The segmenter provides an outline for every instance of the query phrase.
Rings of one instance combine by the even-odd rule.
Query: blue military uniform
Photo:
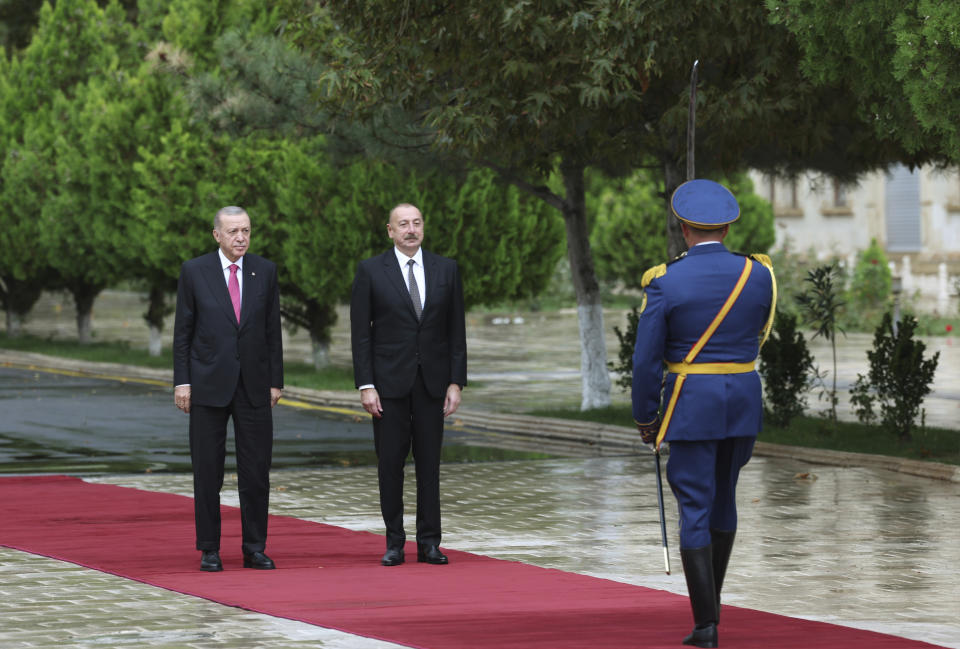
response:
[[[665,440],[671,444],[666,476],[679,505],[681,554],[688,574],[687,549],[703,553],[716,583],[718,613],[719,589],[737,525],[735,489],[739,471],[748,461],[762,424],[761,380],[754,367],[760,347],[770,328],[775,307],[775,281],[769,259],[763,255],[748,257],[731,252],[719,241],[694,245],[684,256],[646,271],[642,281],[645,295],[639,319],[633,363],[632,405],[637,426],[658,431],[656,446]],[[699,230],[719,229],[739,218],[739,207],[729,190],[710,180],[696,180],[681,184],[670,201],[677,217]],[[716,545],[727,555],[711,561]]]

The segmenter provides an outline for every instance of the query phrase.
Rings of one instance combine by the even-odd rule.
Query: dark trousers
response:
[[[734,437],[717,440],[689,441],[671,441],[667,471],[667,479],[679,505],[680,539],[680,549],[695,549],[711,545],[711,529],[734,532],[737,528],[736,487],[740,470],[750,460],[756,437]]]
[[[227,420],[233,418],[242,527],[242,551],[246,554],[264,551],[267,533],[269,489],[269,474],[272,457],[273,428],[270,403],[257,408],[250,403],[241,380],[238,385],[231,403],[224,407],[215,407],[191,404],[189,434],[193,471],[196,532],[196,546],[198,550],[219,550],[221,529],[220,504],[219,493],[223,487]]]
[[[416,472],[417,492],[416,538],[419,543],[439,545],[441,540],[441,525],[439,487],[439,470],[443,433],[443,398],[434,398],[428,394],[419,371],[412,391],[407,397],[386,399],[381,397],[383,417],[373,419],[375,448],[378,460],[378,474],[381,510],[386,528],[387,548],[402,548],[406,539],[403,523],[403,496],[404,468],[407,456],[412,446]]]

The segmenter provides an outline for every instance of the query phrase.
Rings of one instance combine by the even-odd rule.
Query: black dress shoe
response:
[[[223,570],[222,562],[219,555],[219,552],[215,550],[209,551],[202,551],[200,567],[201,571],[217,572]]]
[[[424,562],[437,565],[443,565],[448,564],[448,558],[442,553],[437,545],[422,544],[418,544],[418,562]]]
[[[404,554],[404,550],[401,548],[388,548],[381,561],[383,566],[395,566],[403,564],[405,559]]]
[[[262,552],[255,552],[251,554],[244,554],[243,561],[244,568],[250,568],[264,570],[270,570],[275,569],[275,565],[272,559]]]

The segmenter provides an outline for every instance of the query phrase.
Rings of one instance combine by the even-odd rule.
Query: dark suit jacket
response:
[[[351,303],[351,326],[353,361],[356,386],[372,384],[383,398],[401,398],[410,393],[420,366],[427,391],[435,398],[443,397],[450,383],[466,385],[466,353],[465,320],[461,280],[455,260],[423,251],[424,278],[426,289],[422,319],[417,319],[404,277],[392,247],[383,254],[364,260],[359,264],[353,284]]]
[[[277,270],[274,263],[251,253],[244,254],[241,305],[241,322],[237,324],[217,251],[187,261],[182,266],[179,280],[174,330],[173,354],[174,358],[174,385],[191,384],[191,400],[193,404],[220,407],[228,405],[232,399],[241,374],[247,396],[256,407],[270,403],[270,387],[283,388],[281,327]]]

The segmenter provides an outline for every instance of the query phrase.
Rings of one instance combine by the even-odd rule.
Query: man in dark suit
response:
[[[412,445],[417,484],[416,538],[419,563],[446,564],[449,559],[440,551],[441,531],[439,491],[439,470],[444,418],[456,412],[466,380],[466,353],[465,320],[461,280],[456,262],[421,249],[425,224],[419,210],[411,204],[398,204],[390,213],[387,232],[395,247],[360,263],[353,283],[351,305],[351,332],[355,379],[364,409],[372,415],[375,449],[377,454],[381,512],[386,526],[386,551],[380,563],[389,567],[404,563],[403,486],[405,459]]]
[[[216,212],[213,235],[220,249],[183,263],[179,279],[173,343],[175,399],[176,406],[189,415],[189,438],[194,477],[196,548],[201,551],[201,570],[215,572],[223,569],[219,554],[221,525],[219,493],[223,485],[227,419],[233,419],[242,527],[243,567],[273,570],[274,562],[264,553],[267,533],[269,482],[273,435],[271,409],[280,398],[283,386],[281,326],[276,264],[247,252],[251,230],[249,216],[241,207],[227,206]]]

